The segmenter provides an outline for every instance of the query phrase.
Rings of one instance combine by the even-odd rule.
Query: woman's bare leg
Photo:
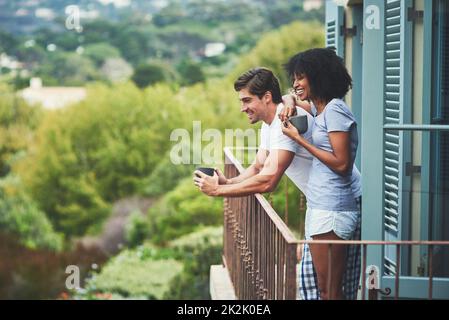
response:
[[[321,299],[326,300],[343,300],[344,298],[342,290],[342,280],[346,265],[346,257],[347,245],[332,245],[332,253],[331,286],[329,293],[327,284],[328,280],[328,245],[324,244],[310,244],[312,259],[317,275]],[[313,236],[313,240],[342,240],[332,231],[327,233]]]

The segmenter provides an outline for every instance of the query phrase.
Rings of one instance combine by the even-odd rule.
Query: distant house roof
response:
[[[308,12],[314,9],[318,9],[322,7],[323,3],[323,1],[321,0],[305,0],[303,4],[304,11]]]
[[[35,104],[41,104],[44,108],[49,109],[58,109],[85,99],[86,95],[86,89],[82,87],[43,87],[40,79],[33,78],[31,81],[30,87],[23,90],[18,93],[26,102],[32,105]]]

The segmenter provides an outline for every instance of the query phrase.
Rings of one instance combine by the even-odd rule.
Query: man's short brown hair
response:
[[[247,88],[250,93],[259,97],[260,99],[267,91],[271,92],[273,102],[277,104],[282,103],[282,95],[280,89],[279,81],[276,77],[271,70],[262,67],[258,67],[249,70],[241,75],[234,83],[234,88],[237,92],[245,88]]]

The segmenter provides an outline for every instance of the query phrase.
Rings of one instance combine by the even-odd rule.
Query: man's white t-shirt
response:
[[[312,155],[305,149],[289,137],[283,134],[282,129],[283,125],[278,116],[283,107],[282,103],[277,106],[277,110],[274,119],[270,125],[264,122],[261,128],[259,149],[264,149],[269,151],[274,150],[287,150],[295,153],[294,158],[285,173],[303,193],[307,198],[307,187],[312,161]],[[308,130],[302,135],[312,144],[312,130],[314,119],[310,114],[301,108],[297,107],[297,114],[299,115],[303,114],[307,115],[308,123]]]

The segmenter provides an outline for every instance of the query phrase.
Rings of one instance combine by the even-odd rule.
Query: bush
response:
[[[194,170],[195,166],[193,165],[182,165],[184,164],[177,165],[173,164],[169,156],[165,156],[157,165],[152,173],[148,178],[143,181],[142,188],[142,193],[146,196],[152,197],[156,197],[162,195],[167,192],[174,189],[179,182],[179,181],[188,176],[191,176]]]
[[[125,250],[117,256],[113,258],[105,265],[100,273],[95,275],[87,282],[86,291],[80,298],[88,298],[103,297],[97,293],[112,294],[110,297],[136,299],[140,298],[147,299],[162,299],[168,288],[170,282],[182,269],[182,264],[174,259],[163,259],[157,260],[150,257],[143,256],[139,250]]]
[[[140,211],[135,211],[131,213],[131,214],[127,223],[125,227],[125,239],[129,248],[133,248],[143,243],[148,236],[149,228],[148,223],[146,219]]]
[[[34,131],[41,121],[42,115],[42,110],[38,106],[32,107],[28,105],[12,91],[10,87],[0,84],[0,177],[6,176],[11,170],[14,161],[17,155],[23,155],[27,150],[32,139]]]
[[[210,299],[209,286],[209,281],[210,265],[221,264],[221,258],[223,251],[222,241],[223,235],[223,228],[221,227],[206,228],[194,233],[185,236],[172,242],[173,247],[185,252],[183,271],[171,281],[169,290],[164,295],[164,299],[202,299],[200,300]]]
[[[133,76],[132,74],[132,79],[136,85],[140,88],[144,88],[151,85],[155,84],[159,82],[168,82],[176,77],[171,69],[163,64],[159,63],[149,63],[147,64],[142,64],[136,67]]]
[[[0,229],[15,235],[19,238],[22,244],[31,249],[49,249],[55,251],[61,250],[63,245],[63,239],[61,235],[56,233],[46,216],[29,197],[20,190],[20,181],[9,176],[8,179],[0,179]]]
[[[150,236],[153,241],[158,244],[164,244],[176,238],[194,231],[203,226],[212,225],[218,225],[222,223],[222,199],[205,196],[194,185],[191,177],[184,179],[174,190],[169,193],[157,204],[153,207],[149,209],[148,216],[150,227]]]

